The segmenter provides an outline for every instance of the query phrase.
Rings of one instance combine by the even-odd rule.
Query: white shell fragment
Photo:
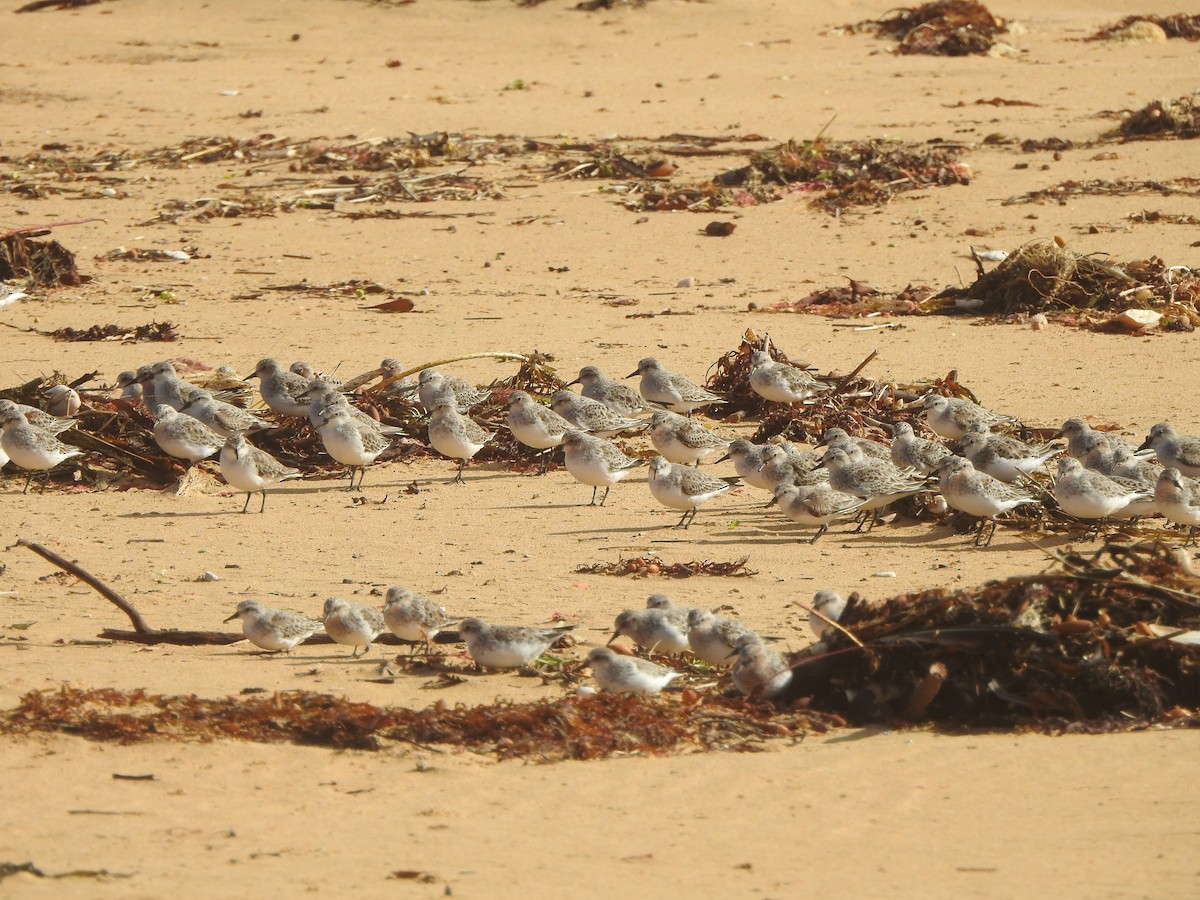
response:
[[[1129,309],[1115,317],[1114,321],[1132,331],[1147,330],[1154,328],[1161,322],[1163,315],[1152,310],[1138,309]]]

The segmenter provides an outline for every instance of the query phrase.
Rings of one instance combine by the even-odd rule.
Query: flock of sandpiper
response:
[[[582,391],[558,390],[544,404],[520,389],[508,396],[506,423],[516,441],[548,454],[561,447],[567,473],[593,490],[591,503],[603,506],[611,489],[646,461],[628,457],[612,438],[644,431],[658,454],[649,463],[648,487],[656,501],[683,514],[676,528],[688,526],[700,507],[742,483],[771,493],[771,503],[793,522],[817,528],[813,542],[837,519],[858,515],[861,527],[898,499],[928,491],[935,503],[980,519],[975,543],[991,543],[998,517],[1018,506],[1051,502],[1066,515],[1099,528],[1109,519],[1158,516],[1188,529],[1188,542],[1195,543],[1200,517],[1200,438],[1178,435],[1168,422],[1155,425],[1139,447],[1073,418],[1062,424],[1062,443],[1034,446],[995,431],[1016,421],[967,400],[930,393],[920,401],[932,439],[918,435],[908,423],[897,423],[890,446],[830,428],[816,450],[723,437],[690,416],[725,399],[647,357],[629,377],[640,376],[638,390],[587,365],[574,382]],[[494,668],[526,667],[562,636],[562,629],[489,625],[476,618],[453,620],[431,600],[393,587],[383,611],[335,598],[327,600],[321,621],[243,600],[233,617],[241,619],[245,636],[265,651],[289,650],[322,627],[336,641],[364,648],[385,630],[427,646],[437,632],[454,624],[477,665]],[[153,419],[153,439],[165,453],[193,464],[219,453],[220,473],[230,486],[247,494],[244,513],[257,492],[264,512],[268,487],[302,475],[251,443],[252,434],[278,424],[180,377],[171,362],[162,361],[120,374],[116,383],[126,401],[142,402]],[[669,653],[689,652],[714,666],[732,662],[733,684],[746,695],[770,697],[787,686],[788,663],[736,620],[697,609],[678,609],[656,594],[644,610],[626,610],[617,618],[614,637],[625,633],[643,648]],[[343,385],[300,362],[288,368],[265,358],[245,380],[258,378],[263,402],[276,416],[303,417],[316,429],[329,456],[350,469],[350,490],[402,429],[387,427],[351,403]],[[451,374],[426,368],[416,381],[396,377],[402,367],[390,358],[369,375],[383,378],[388,390],[412,396],[429,412],[428,441],[434,451],[459,463],[454,480],[461,482],[465,465],[495,436],[467,414],[492,394]],[[11,462],[31,478],[83,453],[55,436],[73,425],[82,400],[74,390],[60,384],[44,392],[44,409],[0,399],[0,467]],[[801,416],[804,402],[831,387],[805,370],[755,350],[750,359],[749,386],[767,401],[793,405]],[[604,689],[654,694],[678,675],[664,666],[599,646],[586,660]],[[840,597],[821,591],[814,600],[816,626],[838,617]],[[737,477],[718,477],[699,470],[700,463],[718,455],[733,462]],[[1048,490],[1030,477],[1061,455]]]

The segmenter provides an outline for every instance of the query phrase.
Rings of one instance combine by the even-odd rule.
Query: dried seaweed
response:
[[[872,353],[853,371],[845,375],[815,374],[815,378],[829,386],[829,390],[817,394],[800,407],[766,401],[749,387],[750,357],[754,350],[766,350],[776,361],[788,362],[787,354],[766,335],[747,329],[737,347],[723,355],[714,365],[705,386],[727,398],[718,413],[726,418],[757,418],[760,424],[752,439],[760,442],[778,437],[799,442],[817,443],[828,428],[841,427],[851,434],[890,439],[889,423],[905,421],[917,425],[918,408],[912,405],[916,398],[931,391],[974,399],[974,395],[958,383],[954,372],[939,380],[913,385],[880,384],[860,374],[876,354]]]
[[[655,554],[645,554],[636,557],[622,558],[617,563],[597,563],[577,566],[574,571],[579,574],[592,574],[622,576],[628,575],[641,576],[663,576],[675,578],[684,578],[700,575],[735,576],[751,576],[759,573],[746,567],[750,556],[727,562],[699,561],[666,563]]]
[[[1115,133],[1125,140],[1174,138],[1191,139],[1200,136],[1200,98],[1196,95],[1186,95],[1173,99],[1157,99],[1130,114],[1121,124]]]
[[[1130,309],[1153,310],[1189,329],[1200,324],[1200,271],[1180,266],[1169,266],[1156,257],[1119,263],[1104,262],[1098,256],[1074,252],[1059,241],[1036,240],[1012,251],[993,271],[982,271],[974,283],[967,288],[949,290],[926,302],[923,307],[931,311],[951,311],[960,299],[974,300],[973,311],[987,314],[1006,315],[1018,312],[1049,312],[1078,315],[1088,312],[1105,313],[1083,317],[1082,323],[1098,327]]]
[[[1123,38],[1128,35],[1132,29],[1140,23],[1148,22],[1158,26],[1167,38],[1180,38],[1192,41],[1200,40],[1200,15],[1178,14],[1167,16],[1141,14],[1127,16],[1116,22],[1103,27],[1084,40],[1091,41],[1104,41]]]
[[[85,869],[65,870],[61,872],[48,873],[32,863],[28,861],[23,863],[0,862],[0,882],[11,876],[19,874],[25,874],[38,879],[49,879],[53,880],[83,878],[93,878],[103,880],[133,878],[135,873],[115,872],[105,869]],[[100,0],[82,0],[76,5],[85,5]],[[65,9],[67,4],[59,3]],[[20,12],[29,10],[16,10]]]
[[[809,708],[840,714],[855,725],[904,719],[915,694],[926,686],[934,667],[940,667],[945,677],[918,717],[950,728],[1003,728],[1094,732],[1135,729],[1157,724],[1200,726],[1200,648],[1168,639],[1200,616],[1200,580],[1179,565],[1165,544],[1146,543],[1133,546],[1106,545],[1091,555],[1061,554],[1061,571],[994,581],[972,590],[936,589],[893,598],[878,605],[852,603],[839,621],[860,643],[837,631],[816,651],[796,655],[792,697],[807,697]]]
[[[1200,217],[1188,214],[1165,213],[1160,211],[1150,210],[1143,210],[1136,213],[1132,213],[1127,217],[1129,221],[1140,224],[1175,224],[1193,226],[1200,225]]]
[[[70,342],[109,341],[120,341],[124,343],[151,342],[171,342],[179,340],[179,336],[173,323],[165,322],[152,322],[147,324],[133,327],[121,327],[113,324],[103,325],[94,325],[86,329],[81,330],[68,326],[47,333],[56,340]]]
[[[211,196],[167,201],[148,224],[235,217],[269,216],[296,210],[325,209],[356,218],[410,216],[380,204],[452,200],[494,199],[503,196],[503,187],[468,171],[478,163],[510,162],[550,180],[592,177],[616,182],[611,190],[627,196],[626,206],[643,210],[709,209],[770,202],[796,190],[813,194],[818,205],[830,212],[851,206],[884,204],[899,192],[925,186],[967,182],[969,174],[957,157],[962,148],[944,144],[911,145],[893,141],[839,142],[828,141],[790,142],[756,153],[735,145],[766,142],[758,135],[712,137],[674,134],[654,138],[632,137],[609,141],[548,141],[517,137],[472,135],[439,131],[430,134],[333,144],[317,139],[296,141],[270,133],[248,138],[209,136],[140,152],[105,149],[90,156],[73,154],[66,147],[20,156],[0,156],[21,177],[0,181],[0,188],[34,200],[68,189],[69,182],[103,180],[110,190],[119,191],[123,173],[144,167],[175,168],[185,166],[245,164],[247,176],[271,167],[286,166],[288,174],[267,182],[222,182]],[[707,182],[676,186],[669,181],[677,167],[668,159],[699,155],[749,155],[750,164]]]
[[[710,182],[684,187],[665,187],[656,180],[630,186],[626,207],[638,211],[682,210],[708,212],[728,206],[742,207],[774,202],[793,192],[814,194],[811,204],[831,213],[855,206],[877,206],[886,204],[898,193],[926,187],[970,183],[970,169],[959,160],[962,147],[937,141],[915,144],[882,140],[838,142],[819,139],[811,141],[791,141],[752,155],[747,165],[721,173]]]
[[[56,241],[40,241],[32,239],[45,231],[17,231],[0,236],[0,281],[25,280],[28,289],[82,285],[91,280],[91,276],[80,274],[76,266],[74,254]]]
[[[1154,193],[1163,196],[1181,195],[1186,196],[1200,196],[1200,178],[1182,177],[1173,179],[1142,181],[1092,179],[1083,181],[1071,180],[1050,187],[1012,196],[1003,201],[1003,205],[1014,205],[1052,201],[1061,205],[1072,199],[1087,196],[1124,196],[1149,193]]]
[[[605,694],[529,703],[500,703],[466,707],[437,703],[425,709],[389,708],[303,691],[208,700],[194,695],[169,696],[104,689],[83,690],[68,687],[26,694],[15,708],[0,712],[0,734],[65,733],[92,740],[128,744],[153,740],[202,741],[237,739],[265,743],[294,743],[343,749],[378,750],[395,741],[425,747],[441,745],[508,758],[542,761],[599,759],[619,754],[664,754],[694,748],[708,750],[752,750],[771,739],[802,737],[808,730],[825,731],[838,719],[806,711],[781,713],[768,706],[737,699],[695,697],[691,703]]]
[[[924,54],[962,56],[988,53],[997,42],[997,36],[1008,32],[1007,21],[994,15],[981,3],[970,0],[937,0],[911,8],[901,8],[880,19],[863,21],[842,27],[841,31],[848,33],[871,33],[898,41],[897,52],[901,54]]]
[[[800,299],[780,301],[760,310],[767,312],[802,312],[834,318],[873,316],[919,315],[925,312],[921,304],[935,294],[935,290],[927,285],[909,285],[897,293],[876,289],[856,279],[848,279],[848,285],[831,287],[815,291]]]

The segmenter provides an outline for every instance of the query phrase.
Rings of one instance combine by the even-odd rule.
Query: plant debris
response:
[[[34,241],[34,236],[46,233],[44,229],[31,232],[18,230],[0,236],[0,281],[26,280],[27,289],[78,286],[91,280],[91,276],[83,275],[77,270],[74,254],[56,241]]]
[[[707,750],[753,750],[772,738],[801,738],[809,730],[826,731],[838,719],[804,711],[786,713],[741,699],[704,697],[689,705],[670,699],[601,694],[527,703],[498,703],[467,707],[437,703],[423,710],[381,707],[327,695],[298,691],[235,698],[203,699],[194,695],[164,696],[145,692],[66,688],[26,694],[15,708],[0,712],[0,734],[66,733],[92,740],[128,744],[152,740],[203,741],[237,739],[265,743],[294,743],[340,749],[380,750],[393,741],[424,747],[443,745],[496,756],[546,762],[567,759],[583,760],[635,753],[664,754],[692,748]]]
[[[1180,38],[1192,41],[1200,40],[1200,15],[1178,14],[1166,16],[1142,14],[1127,16],[1116,22],[1103,27],[1085,40],[1090,41],[1101,41],[1126,39],[1132,34],[1137,34],[1137,26],[1141,23],[1150,23],[1158,27],[1166,38]]]
[[[773,312],[801,312],[821,315],[831,318],[843,318],[884,315],[921,315],[924,311],[921,304],[936,293],[935,289],[926,285],[909,285],[897,293],[880,290],[855,279],[848,279],[847,285],[831,287],[815,291],[800,299],[779,301],[760,311]]]
[[[1200,646],[1174,640],[1200,617],[1200,580],[1183,568],[1164,544],[1146,543],[1133,546],[1107,545],[1088,556],[1072,553],[1058,554],[1061,571],[994,581],[975,589],[952,591],[941,588],[893,598],[878,605],[852,601],[838,623],[855,638],[837,630],[817,652],[805,651],[793,657],[795,676],[790,697],[809,697],[809,708],[839,714],[854,726],[916,718],[949,728],[991,728],[1088,733],[1133,730],[1155,725],[1200,727]]]
[[[0,882],[11,876],[19,874],[26,874],[39,879],[48,879],[55,880],[73,878],[117,879],[132,878],[134,873],[113,872],[106,869],[91,870],[87,869],[68,870],[56,873],[48,873],[31,862],[22,863],[0,862]],[[85,0],[85,3],[98,2],[98,0]]]
[[[190,246],[180,250],[170,250],[158,248],[131,248],[119,247],[95,257],[98,261],[178,262],[191,260],[200,255],[198,249]]]
[[[1014,250],[995,268],[985,272],[980,265],[978,279],[967,288],[949,290],[923,304],[927,310],[951,311],[961,301],[970,301],[971,311],[997,315],[1039,311],[1074,317],[1079,324],[1106,328],[1114,318],[1132,309],[1153,310],[1166,318],[1166,327],[1189,331],[1200,323],[1200,271],[1180,266],[1169,266],[1156,257],[1114,264],[1101,260],[1097,255],[1076,253],[1057,240],[1034,240]]]
[[[105,325],[94,325],[86,329],[81,330],[68,326],[46,333],[56,340],[69,342],[112,341],[118,340],[127,343],[135,343],[144,341],[155,342],[172,342],[180,339],[174,324],[169,322],[152,322],[145,325],[130,327],[121,327],[113,324]]]
[[[1145,181],[1091,179],[1084,181],[1071,180],[1050,187],[1012,196],[1003,201],[1003,205],[1014,205],[1052,201],[1064,205],[1068,200],[1091,195],[1118,196],[1153,193],[1163,196],[1179,195],[1188,196],[1200,196],[1200,178],[1181,177],[1172,179]]]
[[[987,54],[996,44],[998,35],[1007,33],[1008,26],[1005,20],[992,14],[985,5],[974,0],[937,0],[910,8],[901,8],[880,19],[862,21],[837,29],[843,33],[871,33],[899,42],[895,52],[902,54],[923,54],[957,56]]]
[[[938,141],[916,144],[884,140],[837,142],[819,138],[812,141],[789,141],[768,150],[753,153],[747,165],[718,174],[712,181],[686,187],[664,186],[655,180],[627,186],[626,207],[636,211],[666,211],[681,210],[708,212],[729,206],[742,207],[778,201],[789,194],[799,192],[813,195],[812,204],[830,214],[855,206],[878,206],[887,204],[896,194],[930,186],[969,185],[971,177],[970,168],[959,160],[962,146]]]
[[[663,576],[677,578],[684,578],[700,575],[739,576],[751,576],[759,573],[747,567],[749,555],[728,562],[696,561],[689,562],[665,563],[658,555],[644,554],[637,557],[621,558],[617,563],[599,563],[577,566],[574,571],[579,574],[597,574],[621,576],[629,575],[642,576]]]
[[[1187,95],[1174,99],[1158,99],[1135,111],[1122,122],[1116,133],[1125,140],[1168,138],[1192,139],[1200,136],[1200,95]]]
[[[918,409],[912,402],[930,391],[972,399],[975,395],[958,383],[956,373],[952,372],[943,379],[927,383],[904,385],[879,383],[860,374],[879,353],[874,351],[847,375],[813,374],[816,380],[828,386],[828,390],[817,393],[800,407],[766,401],[749,387],[750,355],[757,350],[765,350],[778,362],[790,362],[785,352],[766,334],[747,329],[738,346],[721,357],[714,365],[705,386],[710,390],[721,393],[727,400],[718,411],[723,418],[757,418],[761,424],[751,439],[757,443],[776,438],[818,444],[827,428],[839,427],[854,435],[890,439],[890,423],[905,421],[918,425]]]
[[[101,182],[118,197],[136,169],[237,164],[247,166],[243,180],[219,182],[207,197],[169,200],[147,224],[272,215],[298,210],[328,210],[352,218],[397,218],[415,216],[385,204],[503,198],[504,186],[469,172],[479,164],[513,163],[549,181],[571,178],[600,178],[615,182],[605,193],[622,194],[629,209],[702,211],[772,202],[797,190],[814,195],[817,205],[831,212],[851,206],[883,204],[900,192],[926,186],[969,183],[970,172],[957,158],[963,147],[934,141],[922,145],[882,140],[857,142],[795,141],[758,151],[740,145],[767,143],[760,135],[705,136],[679,134],[598,141],[551,141],[512,136],[481,136],[440,131],[401,138],[360,139],[331,145],[326,139],[295,140],[270,133],[242,139],[225,136],[194,137],[177,145],[141,151],[103,149],[89,156],[73,154],[63,146],[19,156],[0,156],[15,177],[0,180],[0,189],[38,200],[69,189],[72,182]],[[669,158],[720,155],[749,156],[749,165],[718,176],[715,180],[679,185],[671,181],[678,168]],[[248,177],[280,166],[288,170],[268,180]],[[490,215],[476,212],[438,215]]]
[[[1200,225],[1200,217],[1188,214],[1178,214],[1149,210],[1145,210],[1131,214],[1127,217],[1132,222],[1140,224],[1176,224],[1193,226]]]

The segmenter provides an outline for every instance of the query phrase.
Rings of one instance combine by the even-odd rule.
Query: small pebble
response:
[[[212,571],[206,571],[195,580],[198,582],[215,582],[220,580],[220,577]]]
[[[678,281],[675,287],[682,288],[690,288],[694,286],[694,277],[688,276]]]

